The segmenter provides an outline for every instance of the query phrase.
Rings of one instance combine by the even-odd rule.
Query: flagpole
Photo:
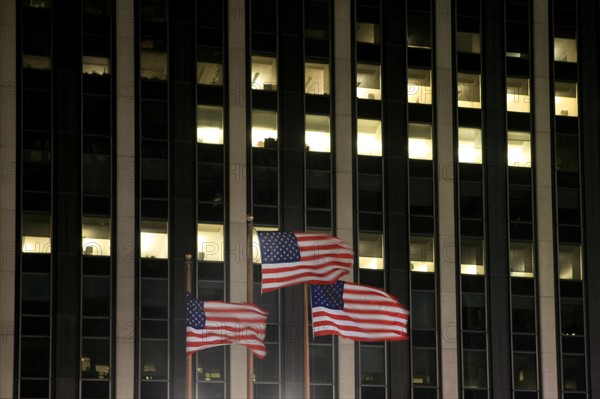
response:
[[[253,216],[249,214],[246,216],[247,222],[247,302],[253,303]],[[254,388],[253,384],[254,372],[254,363],[253,354],[248,348],[247,353],[247,399],[254,399]]]
[[[192,367],[193,369],[192,355],[186,354],[186,399],[192,399],[193,395],[193,378]],[[191,270],[192,256],[191,254],[185,254],[186,262],[186,289],[188,293],[192,294],[192,274]]]
[[[308,309],[309,305],[308,296],[308,284],[305,283],[304,286],[304,357],[304,399],[310,399],[310,374],[309,341],[309,324]]]

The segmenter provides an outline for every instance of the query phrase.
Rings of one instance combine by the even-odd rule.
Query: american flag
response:
[[[338,335],[352,340],[369,342],[378,341],[408,340],[407,327],[409,313],[392,295],[379,289],[367,286],[340,281],[331,285],[311,285],[313,336]]]
[[[346,274],[352,269],[354,256],[352,251],[346,243],[336,237],[322,234],[300,233],[278,232],[258,232],[262,264],[262,280],[261,289],[263,293],[290,286],[303,283],[314,283],[329,284],[334,282]]]
[[[186,353],[190,354],[197,351],[217,346],[235,343],[246,346],[258,357],[262,359],[267,354],[264,342],[266,331],[267,312],[253,304],[247,303],[227,303],[219,301],[202,301],[192,297],[189,293],[186,293],[187,318],[186,325]]]

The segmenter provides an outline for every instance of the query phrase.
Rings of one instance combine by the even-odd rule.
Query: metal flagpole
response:
[[[310,374],[309,341],[309,324],[308,309],[309,305],[308,296],[308,284],[305,283],[304,286],[304,357],[304,399],[310,399]]]
[[[247,300],[249,303],[253,303],[253,243],[252,239],[253,233],[253,216],[249,214],[247,217]],[[253,382],[254,374],[254,362],[253,353],[247,348],[247,399],[254,399],[254,386]]]
[[[186,399],[192,399],[193,393],[193,378],[192,367],[193,369],[192,355],[186,354]],[[192,292],[192,274],[191,270],[192,254],[185,254],[186,262],[186,289],[191,296]]]

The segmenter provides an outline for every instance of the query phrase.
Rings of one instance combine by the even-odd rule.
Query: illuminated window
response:
[[[35,253],[51,253],[51,231],[50,214],[34,214],[24,213],[22,216],[22,252]]]
[[[575,39],[567,38],[563,38],[555,37],[554,40],[554,59],[555,61],[575,63],[577,62],[577,44]]]
[[[506,81],[507,89],[507,111],[516,112],[530,112],[530,90],[529,79],[525,78],[518,78],[508,77]]]
[[[168,222],[164,221],[146,220],[142,220],[140,226],[141,233],[140,242],[141,247],[140,252],[142,258],[161,258],[165,259],[168,258]]]
[[[252,110],[252,147],[269,148],[277,148],[277,113],[273,111]]]
[[[432,129],[431,125],[423,124],[409,123],[408,126],[409,144],[408,148],[409,154],[409,158],[413,159],[432,160],[433,158],[432,133]]]
[[[468,108],[481,108],[480,75],[476,74],[462,73],[457,73],[457,82],[458,86],[457,91],[458,106]]]
[[[462,239],[460,251],[461,257],[461,274],[481,275],[485,274],[483,256],[483,240],[471,239]]]
[[[219,144],[223,144],[223,107],[200,105],[197,108],[197,143]]]
[[[435,272],[434,255],[434,241],[433,237],[412,236],[410,240],[410,270],[416,272]]]
[[[23,61],[23,68],[31,69],[50,70],[51,68],[51,59],[50,57],[35,55],[25,55],[24,53],[22,63]]]
[[[278,228],[272,227],[254,226],[252,238],[252,250],[253,248],[252,257],[254,263],[262,263],[261,256],[259,242],[257,231],[278,231]]]
[[[140,78],[160,80],[167,80],[168,65],[167,60],[166,44],[157,42],[150,40],[142,40],[140,46],[141,46],[140,57]]]
[[[482,164],[482,133],[480,128],[474,128],[458,127],[459,149],[459,163],[467,163]]]
[[[224,240],[223,225],[219,224],[204,224],[198,223],[198,230],[197,242],[198,248],[198,261],[224,261]]]
[[[578,116],[577,84],[573,82],[563,82],[555,81],[555,114],[561,116]]]
[[[306,114],[306,121],[305,142],[307,150],[313,152],[331,152],[330,126],[330,120],[329,116],[315,115]]]
[[[507,152],[508,166],[515,167],[531,167],[531,136],[529,132],[508,131],[507,138],[508,141],[507,146]]]
[[[383,251],[383,235],[376,233],[367,233],[359,232],[359,267],[365,269],[383,270],[384,266]]]
[[[330,87],[329,74],[330,69],[328,64],[320,63],[305,63],[305,93],[316,95],[328,95]]]
[[[422,69],[408,68],[407,73],[407,88],[408,102],[411,103],[432,104],[432,94],[431,71],[427,69]]]
[[[456,51],[466,53],[473,53],[480,54],[480,38],[479,33],[463,32],[456,32]]]
[[[377,120],[363,119],[357,119],[357,151],[358,155],[382,156],[381,122]]]
[[[109,59],[104,57],[82,56],[82,72],[85,74],[100,75],[109,74],[110,70]]]
[[[197,84],[216,85],[221,86],[223,83],[223,77],[222,64],[218,63],[206,62],[197,62]]]
[[[96,217],[84,217],[82,219],[82,250],[84,255],[103,256],[110,256],[111,252],[111,227],[110,218]]]
[[[377,44],[380,43],[380,26],[377,24],[361,22],[356,22],[356,34],[355,38],[357,42]]]
[[[275,57],[256,56],[252,56],[251,88],[255,90],[277,90],[277,65]]]
[[[510,242],[510,257],[509,262],[511,274],[512,277],[534,277],[534,247],[532,243],[516,242]]]
[[[369,64],[356,64],[357,77],[356,88],[358,98],[380,100],[381,98],[381,80],[380,82],[381,68],[379,65]]]
[[[582,274],[581,247],[578,245],[567,245],[561,244],[559,247],[559,279],[578,280],[582,280]]]

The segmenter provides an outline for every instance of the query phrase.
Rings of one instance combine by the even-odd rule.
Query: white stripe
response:
[[[279,287],[283,285],[291,285],[298,284],[317,279],[319,279],[319,276],[305,276],[292,279],[288,279],[283,281],[267,282],[262,284],[262,290],[274,287]],[[346,270],[335,270],[327,274],[328,278],[327,280],[332,282],[336,280],[340,277],[346,274]],[[274,274],[269,277],[279,276],[279,274]],[[265,276],[263,273],[263,278]]]

